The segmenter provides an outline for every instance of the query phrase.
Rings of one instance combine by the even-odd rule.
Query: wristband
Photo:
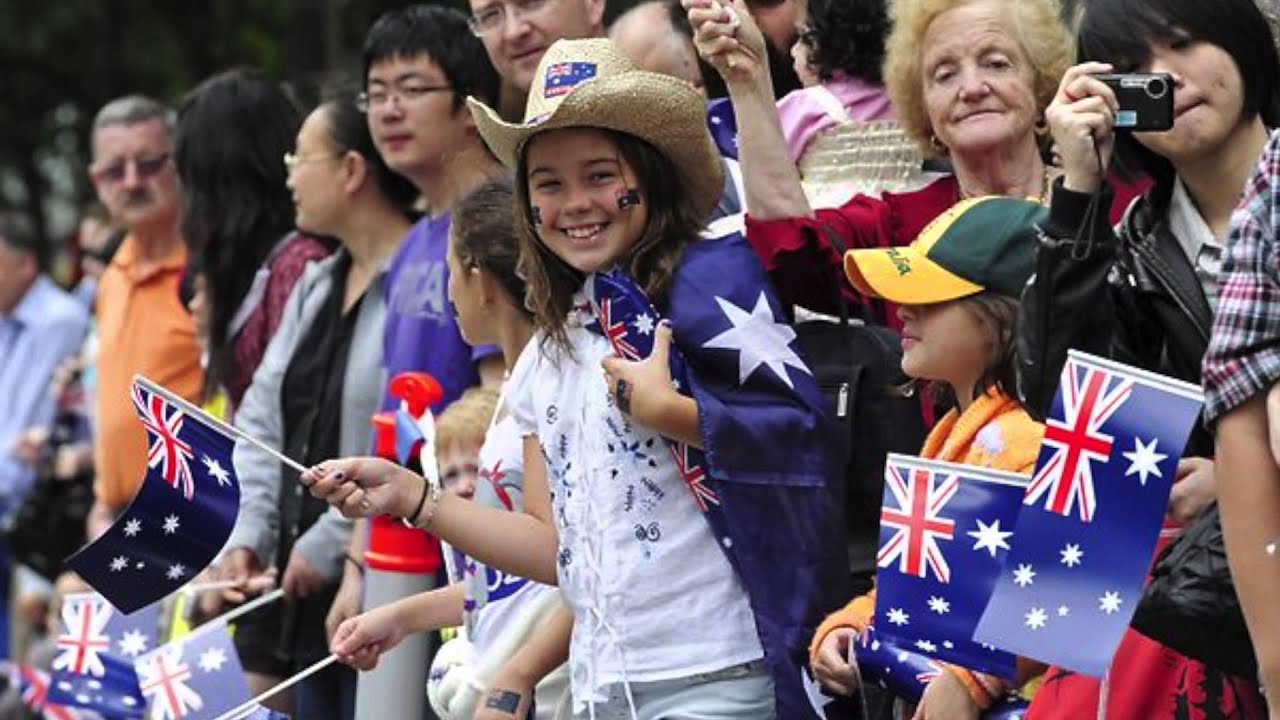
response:
[[[423,477],[424,486],[422,493],[412,514],[402,519],[401,522],[407,527],[425,529],[430,526],[441,500],[442,491],[439,486],[435,486]],[[423,511],[427,506],[430,497],[430,507],[427,511],[423,518]]]

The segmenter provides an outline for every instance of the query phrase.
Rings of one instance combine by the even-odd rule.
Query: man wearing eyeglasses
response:
[[[158,101],[139,96],[128,96],[110,102],[99,111],[93,126],[92,143],[93,159],[89,172],[98,197],[115,223],[128,234],[101,278],[95,312],[100,339],[97,399],[98,422],[95,435],[95,504],[86,526],[91,539],[107,529],[117,513],[127,505],[145,475],[147,440],[131,402],[130,387],[134,373],[143,374],[187,399],[197,401],[202,384],[201,354],[192,318],[180,299],[179,288],[188,254],[179,229],[181,199],[178,179],[172,161],[172,112]]]
[[[605,0],[470,0],[471,15],[469,21],[471,31],[482,40],[489,57],[502,79],[502,98],[499,108],[506,120],[517,122],[523,118],[525,101],[538,64],[546,51],[556,40],[604,37]]]

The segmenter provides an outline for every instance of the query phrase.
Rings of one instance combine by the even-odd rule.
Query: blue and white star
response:
[[[186,573],[186,569],[184,565],[180,563],[171,566],[166,573],[166,577],[171,580],[180,579]]]
[[[930,641],[922,639],[916,641],[915,645],[921,652],[928,653],[932,653],[937,651],[936,645]]]
[[[204,672],[219,672],[227,660],[226,653],[221,647],[211,647],[199,656],[198,661],[198,665]]]
[[[131,518],[126,523],[123,529],[123,533],[128,537],[134,537],[141,531],[141,522],[136,518]]]
[[[1070,611],[1068,606],[1062,605],[1057,609],[1057,613],[1059,617],[1064,617],[1068,616]]]
[[[1036,630],[1044,627],[1047,621],[1047,614],[1044,608],[1039,608],[1033,607],[1025,616],[1025,624],[1029,629]]]
[[[217,460],[206,455],[202,455],[202,461],[206,467],[207,473],[217,481],[220,486],[225,486],[230,484],[230,475],[229,471],[222,467]]]
[[[1120,607],[1124,602],[1120,597],[1118,592],[1112,591],[1106,591],[1099,599],[1099,609],[1106,614],[1113,614],[1119,611]]]
[[[123,556],[117,556],[110,562],[109,567],[112,572],[119,572],[127,568],[129,561],[127,557]]]
[[[980,519],[976,520],[978,529],[965,533],[977,540],[972,549],[976,551],[985,549],[989,551],[993,559],[999,550],[1003,549],[1008,550],[1010,546],[1005,539],[1013,535],[1012,531],[1000,531],[1000,519],[996,518],[988,525]]]
[[[654,319],[647,313],[640,313],[633,322],[637,332],[642,335],[650,335],[654,330],[655,326]]]
[[[137,629],[131,629],[125,632],[118,643],[119,651],[124,655],[130,657],[136,657],[147,651],[147,638],[145,634]]]
[[[163,532],[167,535],[175,533],[179,529],[180,523],[179,519],[175,514],[170,514],[164,519],[163,526]]]
[[[1014,582],[1020,587],[1025,587],[1033,584],[1036,573],[1030,564],[1021,564],[1014,570]]]
[[[904,626],[909,624],[909,616],[905,611],[900,608],[890,608],[886,614],[886,618],[889,623],[900,626]]]
[[[786,369],[788,365],[810,375],[808,368],[789,345],[796,339],[796,333],[789,325],[776,320],[763,290],[750,312],[723,298],[716,297],[717,303],[733,326],[704,343],[705,348],[734,350],[739,352],[739,383],[744,384],[760,365],[765,365],[790,388],[795,388]]]
[[[1082,560],[1083,553],[1078,544],[1068,542],[1060,552],[1061,559],[1061,563],[1070,568],[1080,564]]]
[[[946,614],[950,611],[950,606],[947,600],[938,596],[931,596],[928,600],[928,606],[931,611],[941,615]]]
[[[1134,436],[1134,451],[1121,453],[1131,463],[1125,473],[1126,477],[1133,474],[1139,474],[1140,484],[1145,487],[1149,475],[1153,475],[1158,478],[1163,477],[1158,463],[1166,459],[1168,455],[1157,452],[1157,439],[1153,437],[1149,445],[1143,443],[1139,437]]]

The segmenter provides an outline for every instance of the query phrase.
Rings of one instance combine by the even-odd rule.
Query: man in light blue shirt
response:
[[[58,287],[42,270],[40,246],[22,223],[13,218],[0,218],[0,516],[8,516],[17,509],[34,482],[36,469],[13,454],[19,437],[28,428],[51,427],[55,413],[55,400],[50,391],[50,379],[55,369],[81,347],[88,324],[88,313],[84,306]]]

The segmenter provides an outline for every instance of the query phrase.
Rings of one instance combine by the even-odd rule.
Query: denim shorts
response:
[[[776,720],[774,688],[762,659],[714,671],[670,680],[630,683],[637,720]],[[607,700],[595,703],[594,716],[597,720],[632,720],[624,685],[610,684],[601,690],[607,695]],[[574,716],[575,720],[591,718],[591,708],[585,708]]]

